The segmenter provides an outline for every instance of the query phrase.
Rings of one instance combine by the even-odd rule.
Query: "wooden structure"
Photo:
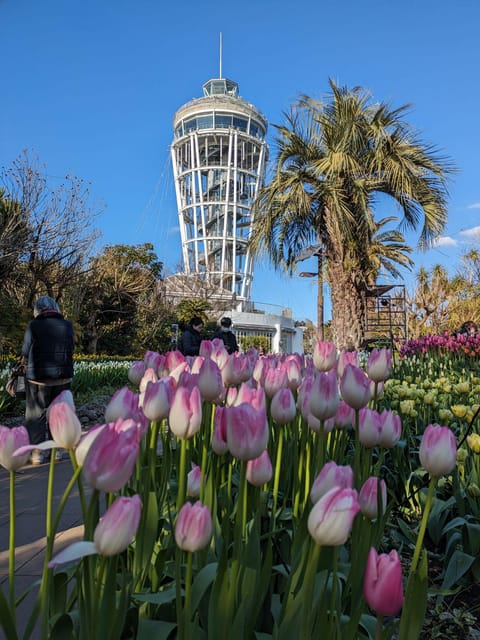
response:
[[[366,291],[366,310],[364,347],[368,349],[378,345],[393,347],[396,340],[406,340],[407,332],[405,290],[405,285],[378,285]]]

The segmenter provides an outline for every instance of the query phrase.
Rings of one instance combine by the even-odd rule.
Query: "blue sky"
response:
[[[175,271],[180,262],[180,241],[169,149],[172,139],[173,113],[186,101],[202,95],[202,83],[219,74],[219,33],[223,32],[223,75],[239,83],[240,95],[260,108],[271,125],[282,123],[284,113],[301,92],[319,98],[327,93],[329,76],[342,85],[367,87],[374,99],[395,105],[412,104],[407,120],[456,164],[458,171],[451,184],[448,227],[434,250],[415,254],[415,269],[441,263],[454,273],[460,254],[479,241],[480,213],[479,144],[480,85],[478,81],[480,4],[477,0],[348,0],[333,2],[322,0],[217,2],[141,0],[0,0],[2,95],[0,103],[0,165],[8,164],[25,148],[33,149],[52,177],[73,173],[91,183],[92,199],[106,205],[98,223],[102,233],[102,244],[151,242],[169,271]],[[297,319],[315,318],[315,288],[312,280],[282,277],[262,261],[255,270],[252,299],[292,308]],[[314,270],[314,261],[300,264],[301,271]],[[405,282],[410,284],[414,275],[405,273]],[[269,141],[273,141],[274,129],[270,126]]]

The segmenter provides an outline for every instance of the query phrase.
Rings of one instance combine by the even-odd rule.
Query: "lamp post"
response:
[[[299,277],[317,277],[317,334],[318,340],[324,340],[324,306],[323,283],[323,249],[321,245],[317,245],[308,247],[299,253],[296,258],[297,262],[302,261],[311,257],[316,256],[317,258],[317,272],[300,272]]]

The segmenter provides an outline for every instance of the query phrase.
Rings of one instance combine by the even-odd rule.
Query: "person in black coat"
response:
[[[63,390],[70,389],[73,375],[73,361],[74,335],[72,323],[63,317],[55,300],[48,296],[42,296],[34,303],[34,318],[29,324],[25,332],[22,350],[23,360],[26,366],[26,401],[25,424],[29,434],[31,444],[37,444],[51,437],[47,424],[46,414],[48,406]]]
[[[202,339],[203,322],[201,318],[197,316],[194,316],[185,330],[182,335],[180,345],[180,351],[187,356],[194,356],[199,355],[200,346]]]
[[[217,338],[223,340],[226,349],[229,354],[240,351],[237,342],[236,337],[231,328],[232,326],[232,320],[228,317],[223,317],[220,322],[220,328],[214,333],[213,338]]]

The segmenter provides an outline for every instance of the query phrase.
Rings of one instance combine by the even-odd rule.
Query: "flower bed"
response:
[[[83,497],[85,485],[94,489],[90,499],[82,498],[86,538],[57,555],[52,543],[64,501],[54,515],[47,510],[47,550],[39,595],[40,606],[32,612],[32,625],[38,616],[44,638],[216,638],[251,639],[324,637],[341,639],[420,638],[425,619],[429,582],[427,549],[442,561],[441,587],[446,591],[477,575],[480,545],[478,455],[480,440],[475,431],[477,379],[461,371],[454,382],[439,382],[431,362],[431,378],[414,377],[406,360],[393,369],[390,351],[374,349],[366,362],[357,353],[337,352],[331,343],[318,343],[312,359],[300,355],[260,356],[255,350],[228,356],[220,342],[204,342],[198,358],[186,358],[177,352],[147,354],[128,368],[129,385],[116,392],[106,409],[106,425],[93,429],[83,438],[70,393],[65,393],[52,404],[49,417],[53,439],[42,448],[60,446],[70,451],[73,477],[66,494],[77,484]],[[9,469],[13,492],[16,472],[30,451],[25,430],[0,428],[0,464]],[[14,577],[11,563],[9,594],[0,594],[0,622],[8,639],[16,638]],[[55,598],[55,586],[68,582],[69,600]],[[453,419],[440,420],[440,410],[449,410]],[[10,532],[13,550],[16,533]],[[424,402],[430,392],[433,403]]]

